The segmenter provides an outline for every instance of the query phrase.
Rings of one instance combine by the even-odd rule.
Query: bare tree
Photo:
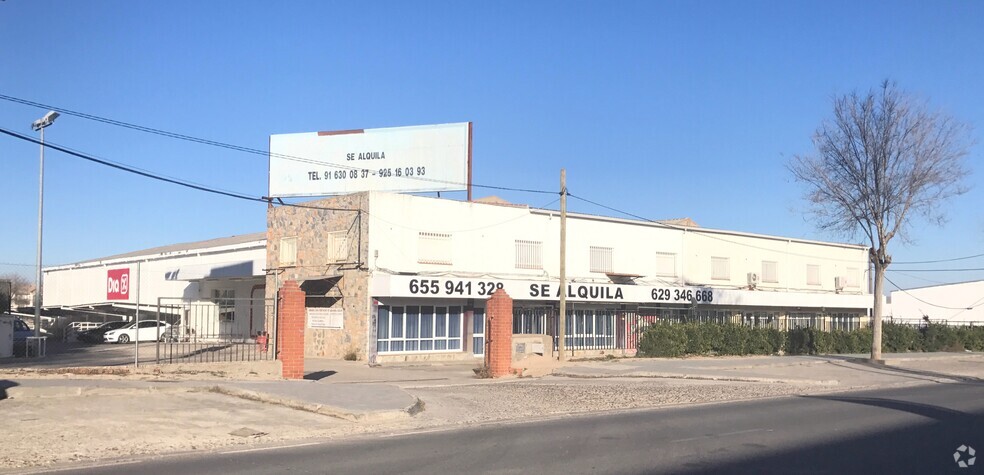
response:
[[[962,182],[969,172],[965,165],[965,158],[972,143],[968,126],[947,115],[930,109],[927,104],[902,91],[893,82],[885,81],[881,87],[862,96],[855,93],[834,98],[833,119],[824,120],[813,136],[816,155],[794,156],[788,167],[798,181],[805,183],[816,224],[822,229],[853,237],[862,234],[870,243],[870,261],[874,269],[873,337],[871,359],[881,361],[881,321],[884,274],[892,259],[887,246],[894,237],[909,242],[910,218],[917,217],[941,224],[945,218],[942,206],[947,198],[966,192]]]
[[[12,285],[12,289],[11,296],[12,302],[15,306],[26,305],[25,297],[33,291],[33,284],[25,277],[16,273],[7,273],[0,276],[0,280],[4,280],[11,281]]]

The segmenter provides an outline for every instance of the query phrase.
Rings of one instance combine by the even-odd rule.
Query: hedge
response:
[[[824,331],[813,328],[800,328],[783,331],[774,328],[754,327],[730,324],[679,324],[661,323],[648,327],[641,336],[637,355],[643,357],[671,357],[714,354],[719,355],[764,355],[783,354],[800,355],[869,353],[873,334],[870,328]],[[984,327],[961,327],[933,324],[921,328],[885,322],[882,327],[882,347],[884,352],[945,351],[984,351]]]

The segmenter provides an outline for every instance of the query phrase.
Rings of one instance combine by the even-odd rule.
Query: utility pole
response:
[[[565,349],[566,327],[566,295],[567,291],[566,286],[566,204],[567,200],[566,179],[566,170],[561,168],[560,181],[561,196],[560,201],[560,289],[558,328],[558,345],[559,361],[566,361]]]

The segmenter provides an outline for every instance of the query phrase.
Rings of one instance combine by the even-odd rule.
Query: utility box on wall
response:
[[[15,317],[12,316],[0,315],[0,358],[13,357],[13,347],[14,323]]]

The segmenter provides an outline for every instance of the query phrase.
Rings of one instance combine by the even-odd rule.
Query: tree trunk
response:
[[[872,332],[873,336],[870,361],[880,363],[882,362],[882,316],[883,288],[885,268],[881,263],[876,260],[874,267],[875,272],[873,297],[874,299],[873,309]]]

